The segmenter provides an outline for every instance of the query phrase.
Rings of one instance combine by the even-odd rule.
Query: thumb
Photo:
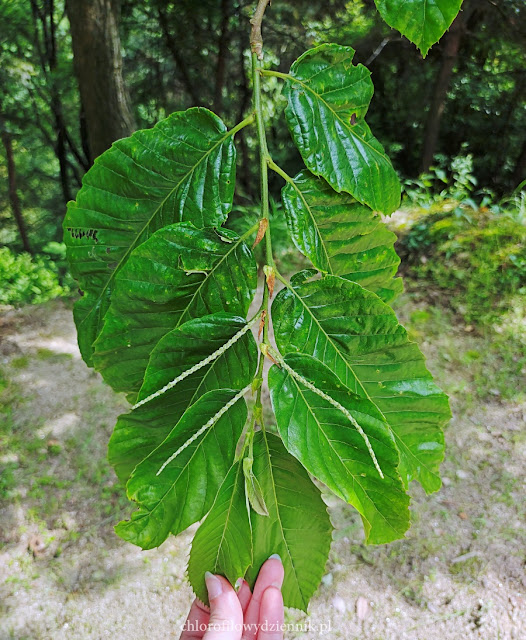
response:
[[[242,608],[236,593],[227,580],[220,576],[216,576],[207,571],[205,574],[205,580],[208,592],[210,605],[210,614],[209,627],[202,640],[240,640],[242,635],[243,615]]]

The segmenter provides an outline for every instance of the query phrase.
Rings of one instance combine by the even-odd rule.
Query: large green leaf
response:
[[[425,57],[431,46],[438,41],[450,26],[460,9],[463,0],[375,0],[376,5],[384,20],[392,27],[399,31],[417,46]]]
[[[193,108],[183,112],[174,113],[151,129],[138,131],[128,138],[115,142],[110,150],[101,155],[84,177],[83,184],[75,202],[70,202],[64,224],[64,236],[70,268],[84,294],[75,307],[75,318],[82,357],[91,365],[92,345],[100,330],[104,316],[108,308],[115,275],[127,260],[134,249],[161,227],[175,222],[190,221],[197,227],[219,226],[224,222],[232,204],[235,178],[235,150],[231,134],[218,117],[205,108]]]
[[[396,237],[382,222],[379,216],[347,194],[335,192],[325,180],[316,177],[307,171],[303,171],[283,188],[282,195],[288,224],[294,244],[320,271],[349,279],[376,293],[387,302],[393,300],[402,289],[402,279],[393,279],[400,261],[393,247]]]
[[[135,468],[127,484],[127,496],[138,504],[139,509],[132,514],[131,520],[117,524],[116,531],[120,537],[145,549],[157,547],[166,539],[170,532],[176,535],[201,518],[208,512],[217,493],[233,462],[236,444],[240,436],[247,417],[247,408],[244,400],[240,399],[198,437],[192,440],[193,436],[229,402],[234,398],[237,392],[223,389],[209,392],[202,396],[190,407],[161,444]],[[177,451],[181,452],[163,468],[164,463]]]
[[[299,462],[288,453],[277,436],[259,431],[254,437],[254,472],[260,484],[269,514],[265,517],[251,511],[253,562],[245,577],[252,588],[262,565],[271,554],[278,553],[284,565],[285,575],[282,590],[285,605],[306,611],[308,603],[321,581],[330,550],[332,528],[326,507],[317,488]]]
[[[284,289],[275,299],[272,309],[272,314],[277,345],[282,353],[299,352],[314,356],[328,366],[351,391],[374,402],[392,429],[401,455],[400,474],[406,486],[412,479],[417,479],[428,493],[440,488],[439,467],[445,453],[442,426],[450,417],[447,398],[434,383],[418,346],[410,341],[404,328],[399,324],[393,311],[374,294],[351,282],[336,276],[327,276],[322,279],[304,282],[298,277],[293,287]]]
[[[188,575],[195,593],[204,603],[208,603],[208,596],[204,578],[205,571],[224,575],[233,585],[238,578],[243,576],[252,562],[251,530],[248,506],[244,488],[244,476],[241,463],[233,465],[219,490],[217,497],[207,517],[196,532],[192,544],[188,567]]]
[[[400,202],[400,184],[395,171],[382,146],[372,134],[364,119],[373,93],[373,87],[368,69],[362,65],[353,66],[354,49],[327,43],[306,52],[292,66],[284,87],[284,94],[287,98],[286,116],[290,131],[308,169],[316,175],[320,175],[338,192],[345,191],[361,202],[376,210],[389,214],[397,208]]]
[[[94,345],[93,364],[115,391],[136,392],[140,389],[151,352],[157,343],[168,331],[190,319],[219,311],[245,316],[253,297],[257,281],[257,267],[249,247],[233,232],[223,229],[196,229],[191,223],[179,223],[161,229],[134,251],[116,277],[111,303],[100,334]]]
[[[224,388],[243,390],[252,380],[257,366],[257,348],[252,334],[248,332],[214,361],[201,368],[164,393],[130,412],[119,417],[109,443],[109,460],[121,480],[126,480],[135,467],[164,440],[189,407],[208,391]],[[247,324],[242,318],[225,314],[216,314],[188,321],[165,336],[152,352],[150,362],[139,398],[143,399],[160,389],[180,375],[218,350]]]
[[[289,354],[285,359],[286,364],[306,380],[345,408],[367,436],[384,477],[380,477],[364,439],[355,426],[344,413],[297,380],[288,372],[274,365],[269,372],[269,386],[279,432],[287,449],[297,458],[308,471],[324,483],[337,495],[354,506],[362,517],[367,542],[376,544],[388,542],[402,537],[409,526],[409,500],[397,471],[399,454],[389,427],[381,414],[371,401],[353,394],[330,369],[315,358],[302,354]]]

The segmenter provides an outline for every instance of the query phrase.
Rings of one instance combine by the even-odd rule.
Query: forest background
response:
[[[406,291],[396,304],[396,313],[423,350],[437,382],[450,396],[454,417],[446,432],[447,450],[441,492],[414,498],[414,524],[407,539],[380,547],[365,547],[356,513],[327,501],[336,530],[326,574],[310,608],[312,622],[330,619],[334,637],[413,639],[425,630],[427,640],[520,638],[526,613],[524,466],[526,462],[526,9],[525,0],[464,0],[460,16],[424,60],[415,47],[379,19],[373,0],[275,0],[264,17],[265,65],[283,73],[307,47],[330,41],[356,48],[356,58],[371,70],[375,91],[367,120],[401,176],[403,204],[387,223],[397,234]],[[152,125],[174,111],[201,104],[214,110],[230,128],[251,110],[249,19],[255,6],[252,0],[0,0],[0,577],[0,638],[55,638],[148,637],[155,618],[157,637],[171,637],[186,613],[193,594],[182,576],[191,534],[144,553],[116,538],[112,527],[130,508],[106,458],[106,445],[117,416],[125,406],[80,359],[70,310],[78,291],[67,270],[61,229],[67,201],[73,199],[94,159],[119,138]],[[245,228],[258,216],[258,167],[255,132],[247,127],[236,136],[238,163],[235,205],[228,224]],[[273,157],[292,176],[302,164],[284,126],[277,125],[284,104],[276,78],[264,78],[265,114]],[[287,240],[278,176],[271,176],[271,222],[280,272],[287,274],[305,265]],[[291,611],[287,620],[305,620]]]

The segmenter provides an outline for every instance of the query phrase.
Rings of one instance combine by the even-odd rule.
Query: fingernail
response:
[[[217,597],[222,593],[222,585],[220,580],[214,575],[210,572],[208,570],[205,574],[205,580],[210,601]]]
[[[273,554],[267,559],[276,559],[282,562],[281,559],[280,555],[276,553],[277,554]]]
[[[241,577],[237,579],[235,583],[235,590],[236,592],[240,590],[243,584],[244,579]]]

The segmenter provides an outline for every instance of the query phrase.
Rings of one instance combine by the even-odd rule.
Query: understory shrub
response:
[[[422,279],[447,293],[449,303],[455,311],[461,313],[468,322],[483,322],[494,319],[509,309],[512,299],[521,299],[521,294],[526,293],[526,227],[517,219],[502,212],[497,214],[484,207],[476,210],[458,209],[428,212],[423,210],[414,215],[401,232],[397,247],[404,261],[408,275],[418,280]]]
[[[42,303],[62,295],[68,292],[68,287],[60,283],[58,270],[53,261],[46,257],[42,256],[33,257],[27,253],[16,254],[7,247],[0,247],[0,304],[17,305]]]

